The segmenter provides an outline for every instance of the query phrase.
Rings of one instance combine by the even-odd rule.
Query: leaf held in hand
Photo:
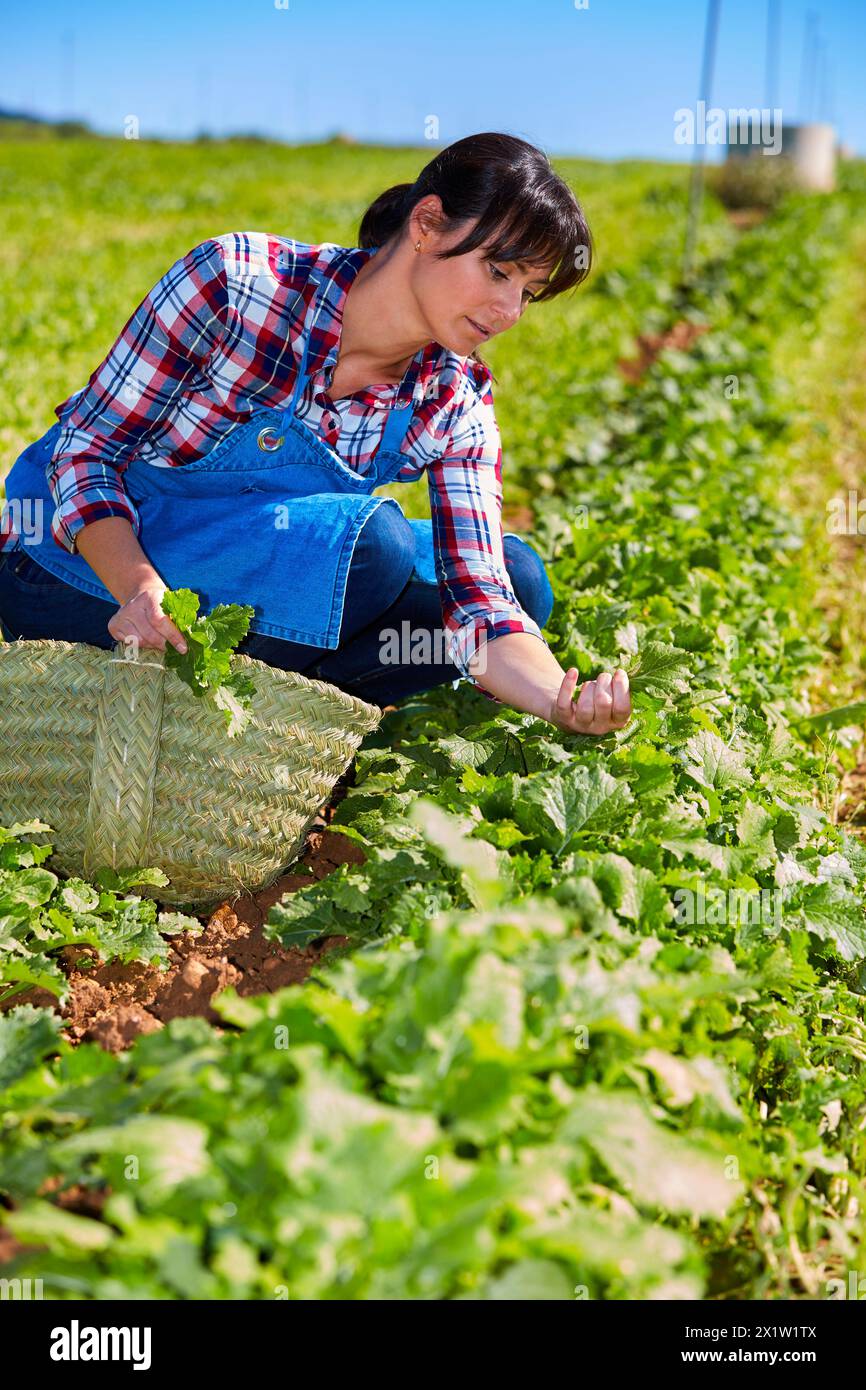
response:
[[[175,671],[197,696],[207,698],[226,718],[228,737],[235,737],[249,724],[251,699],[255,692],[254,683],[241,673],[231,671],[231,657],[235,648],[246,635],[255,609],[249,605],[219,604],[207,615],[199,615],[200,598],[193,590],[181,588],[165,592],[161,607],[187,639],[187,652],[181,653],[171,645],[166,646],[166,667]]]
[[[682,694],[687,691],[689,673],[691,668],[689,653],[682,649],[659,642],[648,641],[627,670],[631,692],[644,692],[652,697],[663,698],[676,694]]]

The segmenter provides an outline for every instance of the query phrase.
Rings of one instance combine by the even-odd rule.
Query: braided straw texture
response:
[[[136,885],[135,892],[170,904],[207,905],[268,886],[301,853],[309,825],[354,756],[364,736],[378,726],[383,711],[325,682],[282,671],[240,654],[232,662],[255,683],[250,722],[241,734],[229,739],[224,714],[193,694],[174,670],[164,668],[164,652],[142,648],[138,660],[128,660],[122,642],[111,652],[85,644],[51,640],[23,640],[0,644],[0,825],[39,819],[53,827],[31,838],[54,846],[48,866],[63,874],[91,878],[98,868],[160,867],[171,881],[164,889]]]

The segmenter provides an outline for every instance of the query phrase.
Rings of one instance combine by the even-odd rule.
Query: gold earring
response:
[[[421,248],[421,244],[420,241],[416,242],[415,246],[416,252],[420,252]]]

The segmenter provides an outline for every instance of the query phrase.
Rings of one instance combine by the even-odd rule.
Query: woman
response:
[[[56,408],[57,422],[19,457],[5,484],[9,515],[51,517],[49,526],[0,530],[0,626],[6,638],[55,638],[107,647],[127,638],[144,647],[184,649],[182,634],[160,609],[165,588],[192,587],[208,609],[216,602],[252,603],[255,614],[240,651],[286,670],[329,681],[381,706],[463,675],[489,698],[535,714],[570,732],[604,734],[627,723],[632,710],[625,671],[586,682],[574,702],[577,671],[563,671],[541,634],[554,600],[543,563],[526,541],[501,532],[501,452],[490,381],[476,345],[515,324],[529,302],[548,299],[581,282],[588,271],[589,233],[576,198],[539,149],[513,136],[486,132],[441,150],[414,181],[387,189],[363,215],[356,249],[253,232],[209,237],[176,262],[143,300],[88,383]],[[408,521],[394,498],[371,496],[386,483],[415,479],[427,471],[432,521]],[[433,656],[441,622],[446,648]]]

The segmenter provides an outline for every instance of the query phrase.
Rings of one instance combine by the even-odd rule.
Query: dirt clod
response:
[[[709,324],[698,324],[684,319],[676,322],[671,328],[660,334],[651,333],[638,335],[637,342],[639,353],[637,358],[619,360],[618,365],[620,371],[627,381],[633,384],[638,382],[662,351],[671,348],[681,351],[687,351],[695,340],[710,329]]]
[[[505,526],[516,532],[531,532],[535,523],[534,513],[531,508],[525,504],[506,504],[502,511],[502,520]]]

